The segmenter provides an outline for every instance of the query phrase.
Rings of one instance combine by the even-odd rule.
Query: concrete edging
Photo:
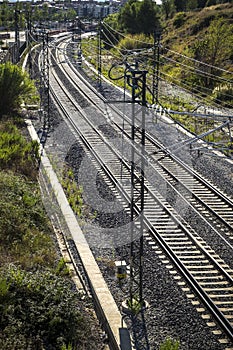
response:
[[[93,255],[70,206],[62,187],[44,150],[40,143],[40,141],[31,121],[27,119],[26,122],[28,130],[32,140],[36,140],[40,144],[41,158],[41,167],[40,172],[44,172],[49,181],[50,184],[68,228],[77,248],[81,260],[88,278],[94,299],[94,303],[96,307],[98,317],[102,324],[104,329],[108,335],[110,350],[131,350],[127,328],[122,318],[122,316],[111,294]]]

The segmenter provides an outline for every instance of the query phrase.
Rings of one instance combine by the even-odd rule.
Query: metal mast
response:
[[[41,71],[41,101],[43,113],[43,128],[44,132],[45,130],[50,128],[50,108],[49,87],[49,55],[48,49],[49,51],[48,38],[48,33],[45,28],[42,31],[42,50]]]
[[[81,67],[82,63],[82,45],[81,28],[81,22],[79,18],[78,20],[77,37],[77,41],[78,57],[78,66]]]
[[[82,46],[81,27],[81,22],[79,18],[78,18],[74,21],[73,26],[72,39],[73,45],[73,49],[75,58],[77,58],[77,63],[80,68],[82,64]]]
[[[145,131],[146,99],[146,77],[147,71],[139,69],[137,62],[135,65],[127,67],[127,72],[126,77],[128,85],[131,87],[132,95],[131,137],[131,201],[130,205],[131,221],[130,265],[130,292],[129,305],[137,304],[139,309],[137,316],[133,315],[133,330],[136,349],[149,349],[149,346],[146,333],[146,328],[144,320],[144,313],[145,303],[143,295],[143,242],[144,220],[144,199],[145,191],[144,187],[145,157]],[[138,325],[141,331],[138,334]],[[137,127],[136,124],[136,116],[137,118]]]
[[[101,37],[102,23],[100,18],[99,22],[98,39],[98,46],[97,50],[98,62],[98,85],[100,89],[102,85],[102,76],[101,78],[102,70],[102,48]]]
[[[132,108],[131,115],[131,138],[130,171],[131,184],[130,213],[131,222],[130,227],[130,270],[129,297],[126,301],[128,309],[127,315],[131,315],[130,317],[132,324],[133,338],[136,350],[149,350],[149,343],[147,338],[146,325],[144,319],[145,301],[143,295],[143,242],[144,220],[144,209],[145,187],[144,181],[145,165],[145,120],[147,104],[146,97],[146,80],[147,70],[140,70],[137,62],[131,65],[127,62],[122,62],[126,66],[124,76],[125,82],[125,86],[128,85],[131,89],[131,99],[126,102],[131,104]],[[122,76],[114,79],[111,75],[111,70],[117,66],[113,64],[109,72],[109,78],[115,80],[121,80]],[[133,309],[135,305],[137,310]]]
[[[32,14],[31,7],[26,13],[26,45],[28,49],[28,60],[29,74],[31,78],[32,76],[32,53],[31,49],[32,33]]]
[[[20,11],[17,9],[17,5],[16,3],[15,14],[15,38],[14,49],[15,47],[14,54],[14,63],[18,63],[19,61],[20,55],[19,51],[20,47],[19,32],[19,15]]]
[[[158,104],[158,100],[159,80],[159,73],[160,53],[160,48],[161,32],[159,31],[155,31],[154,34],[153,56],[153,76],[152,99],[152,104],[156,103],[157,104]]]

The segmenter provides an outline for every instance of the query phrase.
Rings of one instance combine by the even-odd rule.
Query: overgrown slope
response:
[[[199,10],[187,12],[180,12],[176,14],[173,18],[168,20],[163,23],[163,35],[162,42],[164,46],[168,47],[172,50],[182,53],[186,52],[186,49],[194,45],[195,41],[203,38],[212,20],[218,18],[223,18],[227,20],[229,24],[233,24],[233,4],[229,3],[224,3],[226,4],[217,5],[209,7]]]
[[[0,239],[0,348],[7,350],[73,350],[82,349],[89,350],[97,347],[101,348],[100,328],[94,316],[92,307],[89,300],[84,298],[75,288],[65,264],[58,251],[54,240],[51,225],[44,210],[37,178],[38,172],[38,160],[37,145],[22,136],[26,129],[21,120],[0,121]]]

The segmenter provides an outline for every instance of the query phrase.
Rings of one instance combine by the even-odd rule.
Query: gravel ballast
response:
[[[179,340],[181,350],[223,350],[231,346],[218,342],[219,337],[213,334],[206,322],[202,317],[202,313],[197,312],[197,308],[204,308],[201,304],[193,305],[192,301],[196,299],[187,298],[187,294],[192,294],[192,292],[185,292],[182,288],[187,287],[182,279],[178,280],[184,284],[179,286],[174,274],[168,271],[175,270],[160,258],[159,248],[153,249],[147,240],[145,240],[144,253],[144,296],[150,307],[145,312],[145,318],[150,349],[159,349],[159,345],[168,337]],[[129,265],[129,246],[123,243],[116,247],[113,242],[113,247],[105,246],[102,240],[108,233],[108,229],[114,228],[116,233],[118,228],[128,222],[128,216],[122,211],[117,217],[109,215],[99,215],[90,220],[81,219],[80,224],[109,287],[119,307],[129,294],[129,279],[120,287],[115,276],[114,261],[124,259]],[[52,128],[46,140],[45,147],[55,166],[61,174],[64,165],[68,164],[74,171],[77,181],[79,169],[85,156],[85,150],[80,141],[75,136],[56,110],[55,106],[51,102],[51,113],[50,120]],[[183,148],[175,153],[185,155],[194,168],[229,195],[233,196],[232,181],[232,164],[218,157],[203,153],[198,156],[196,152],[189,152],[188,148]],[[185,136],[176,130],[175,126],[169,126],[159,120],[153,128],[153,133],[163,144],[172,149],[175,140],[179,143]],[[110,207],[116,202],[114,191],[109,190],[100,175],[96,179],[98,192]],[[119,98],[119,94],[112,86],[108,86],[103,82],[102,90],[105,92],[105,96],[110,99]],[[114,132],[108,124],[103,124],[101,120],[101,128],[114,136]],[[34,119],[34,124],[37,131],[42,127],[39,119]],[[86,171],[99,174],[94,165]],[[214,320],[208,319],[208,323]]]

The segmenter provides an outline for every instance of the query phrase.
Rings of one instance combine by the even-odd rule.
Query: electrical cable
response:
[[[175,65],[179,65],[186,68],[191,71],[200,73],[200,75],[210,77],[214,80],[217,80],[217,77],[220,80],[224,81],[222,82],[233,84],[233,81],[229,80],[226,79],[219,76],[217,76],[213,74],[203,71],[194,67],[189,66],[175,60],[171,58],[169,58],[163,55],[160,56],[165,59],[167,61],[174,63]]]
[[[231,74],[233,75],[233,72],[228,71],[222,68],[212,65],[209,64],[198,60],[184,55],[180,53],[176,52],[165,47],[162,48],[167,51],[172,53],[173,54],[178,55],[184,58],[193,61],[191,62],[195,62],[199,64],[206,65],[208,67],[209,67],[220,70],[220,71]]]

